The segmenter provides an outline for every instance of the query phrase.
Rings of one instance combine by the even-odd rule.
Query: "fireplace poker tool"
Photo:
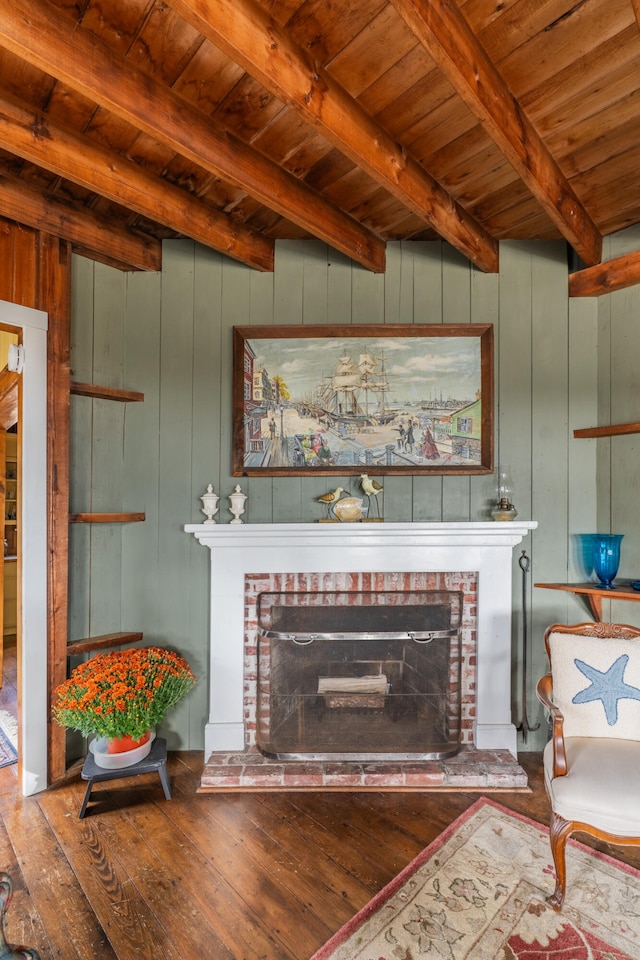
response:
[[[523,622],[523,653],[522,676],[522,720],[517,730],[522,732],[525,745],[529,731],[535,731],[539,729],[540,723],[533,725],[529,723],[527,711],[528,671],[528,643],[527,620],[527,586],[526,581],[530,564],[530,560],[524,549],[518,561],[522,572],[522,600]]]

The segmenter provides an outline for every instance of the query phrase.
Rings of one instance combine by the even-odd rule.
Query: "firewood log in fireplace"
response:
[[[350,707],[359,708],[380,709],[384,707],[386,695],[389,691],[389,684],[386,674],[379,674],[356,677],[318,677],[318,694],[323,695],[326,708]]]

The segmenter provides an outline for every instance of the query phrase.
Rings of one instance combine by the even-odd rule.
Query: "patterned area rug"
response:
[[[17,720],[8,711],[0,710],[0,768],[17,762]]]
[[[567,848],[568,891],[562,913],[558,915],[544,900],[554,890],[554,872],[550,852],[548,830],[488,799],[479,799],[325,945],[311,960],[489,960],[640,960],[640,872],[571,840]]]

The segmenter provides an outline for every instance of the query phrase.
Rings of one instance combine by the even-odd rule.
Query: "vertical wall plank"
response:
[[[183,650],[189,649],[190,595],[185,580],[189,567],[191,545],[182,532],[185,516],[192,516],[192,458],[193,454],[192,407],[194,344],[194,244],[169,241],[163,245],[163,255],[160,342],[159,472],[158,508],[159,594],[163,598],[159,637],[160,645]],[[170,745],[185,744],[184,740],[175,733],[178,715],[172,719],[168,741]],[[187,730],[180,730],[185,738]]]
[[[274,280],[275,324],[280,325],[295,325],[303,322],[304,292],[304,275],[301,262],[301,250],[295,242],[284,242],[276,246],[276,270]],[[273,481],[273,522],[298,522],[308,515],[307,509],[303,510],[303,486],[301,478],[275,477]]]
[[[352,323],[352,284],[353,262],[337,251],[328,250],[328,271],[327,275],[328,289],[328,319],[330,323],[340,325]]]
[[[144,401],[125,405],[125,423],[124,440],[125,464],[122,506],[127,511],[145,513],[145,522],[126,525],[122,530],[123,555],[122,570],[122,630],[143,630],[145,644],[158,645],[162,634],[163,612],[161,608],[159,531],[161,526],[159,503],[160,475],[160,371],[161,277],[160,273],[133,273],[128,275],[124,333],[124,387],[144,393]],[[142,569],[145,577],[138,575]]]
[[[82,382],[93,382],[94,292],[94,263],[86,259],[73,256],[71,270],[73,310],[71,328],[71,379]],[[91,457],[93,400],[75,395],[70,401],[70,512],[86,511],[91,501]],[[73,586],[69,598],[68,632],[70,640],[90,636],[90,595],[91,573],[89,561],[92,525],[72,524],[69,531],[69,580]]]
[[[411,249],[403,249],[399,243],[391,243],[387,245],[386,264],[386,269],[384,277],[384,323],[388,324],[413,323],[413,298],[412,294],[413,258]]]
[[[387,267],[384,277],[384,312],[381,319],[385,324],[412,323],[414,307],[413,288],[414,258],[412,245],[402,245],[398,243],[389,243],[387,247]],[[407,521],[412,519],[413,511],[413,483],[411,477],[399,476],[387,476],[382,479],[384,491],[383,495],[384,515],[385,519],[391,521]],[[388,362],[393,362],[390,356]]]
[[[534,515],[544,536],[534,535],[522,544],[531,560],[528,587],[535,581],[566,581],[568,576],[568,450],[567,437],[569,413],[569,352],[566,248],[564,243],[544,243],[544,256],[535,256],[541,244],[531,244],[531,450],[521,452],[525,463],[516,465],[520,482],[515,503],[524,516]],[[532,715],[537,713],[541,724],[535,740],[541,748],[546,741],[546,732],[541,709],[534,695],[535,679],[546,671],[546,654],[540,639],[548,623],[537,614],[529,619],[528,627],[533,638],[528,681],[528,698]],[[515,614],[514,631],[519,641],[522,634],[522,619],[519,611]],[[561,602],[565,611],[570,598],[567,594]],[[521,571],[518,570],[517,583],[521,586]]]
[[[247,270],[238,263],[222,258],[222,286],[221,309],[224,320],[221,329],[220,402],[219,452],[220,458],[220,522],[229,522],[230,518],[228,497],[239,481],[231,476],[231,462],[232,440],[231,434],[232,414],[232,394],[231,390],[233,354],[232,327],[245,325],[250,319],[251,291],[247,279]]]
[[[415,322],[427,325],[444,323],[443,289],[443,254],[444,244],[438,241],[412,244],[414,263],[413,273]],[[443,479],[435,476],[416,476],[413,481],[412,519],[416,521],[436,521],[442,518],[442,503]],[[405,244],[403,250],[409,245]]]
[[[611,295],[598,299],[598,372],[597,391],[598,413],[597,424],[612,424],[612,360],[615,350],[612,319],[613,315],[613,305]],[[595,532],[611,532],[611,514],[614,491],[612,481],[612,438],[600,438],[596,443],[596,459],[597,519]],[[625,243],[614,242],[613,238],[603,238],[603,259],[609,259],[623,252],[620,248]],[[603,601],[602,616],[607,620],[615,620],[615,614],[611,608],[611,602]]]
[[[499,411],[496,433],[496,466],[507,462],[512,468],[515,488],[514,499],[521,516],[526,514],[526,508],[520,509],[518,500],[523,496],[529,496],[526,488],[531,466],[532,374],[532,248],[523,243],[507,242],[500,245],[500,327],[499,362],[496,371],[496,382],[499,393]]]
[[[598,299],[598,375],[597,388],[598,412],[598,424],[612,424],[611,390],[612,386],[612,297],[608,296]],[[609,532],[611,528],[611,510],[612,498],[611,475],[611,456],[612,442],[610,438],[604,438],[597,443],[597,487],[598,509],[597,528],[599,532]],[[613,247],[611,238],[605,238],[603,245],[603,259],[608,259],[618,255],[617,245]]]
[[[230,373],[225,358],[228,345],[225,341],[223,319],[223,297],[236,289],[235,274],[227,275],[223,256],[196,244],[194,248],[194,324],[192,400],[192,481],[191,498],[193,522],[203,522],[201,497],[210,482],[220,497],[217,516],[219,523],[221,511],[228,507],[228,496],[232,488],[227,478],[228,460],[221,461],[221,422],[228,409],[224,398],[230,382]],[[188,627],[182,651],[200,681],[172,719],[172,727],[188,731],[182,742],[187,744],[198,738],[208,715],[208,688],[203,680],[207,675],[209,662],[207,640],[209,628],[209,551],[190,537],[190,564],[182,576],[187,578],[182,586],[188,598]],[[238,310],[244,312],[247,304],[238,296]],[[245,322],[243,316],[234,323]]]
[[[500,282],[499,274],[486,274],[472,267],[471,274],[471,322],[475,324],[492,324],[494,329],[494,371],[498,371],[499,363],[500,337],[500,312],[499,308]],[[489,519],[491,510],[495,504],[496,487],[495,474],[470,478],[470,509],[469,518],[475,520]],[[494,424],[498,424],[498,415],[499,403],[498,399],[499,387],[498,377],[496,373],[494,387]],[[497,428],[493,432],[497,439]],[[494,460],[497,455],[494,447]]]
[[[597,490],[595,482],[597,464],[596,455],[598,441],[594,439],[574,439],[573,430],[598,423],[597,397],[597,328],[598,302],[593,298],[569,299],[569,409],[567,442],[568,448],[568,488],[571,493],[568,499],[569,559],[568,582],[585,581],[592,575],[590,562],[584,556],[584,534],[597,531]],[[567,613],[570,622],[578,622],[585,614],[584,601],[571,597]]]
[[[247,324],[268,326],[275,324],[274,311],[274,274],[253,271],[250,278],[250,293],[251,297],[250,314]],[[247,522],[270,522],[273,509],[273,478],[248,478],[243,481],[243,487],[249,498],[247,502]]]
[[[566,295],[566,254],[564,244],[545,244],[545,259],[532,257],[532,357],[531,397],[532,409],[531,449],[525,453],[524,477],[535,474],[539,481],[533,494],[527,485],[519,495],[519,507],[528,515],[533,511],[540,524],[547,526],[549,530],[565,531],[567,527],[568,497],[556,495],[556,490],[567,490],[567,443],[569,388],[568,319],[568,303]],[[549,579],[566,579],[568,570],[567,541],[564,535],[558,541],[539,548],[536,559]],[[557,269],[550,269],[554,261]]]
[[[221,420],[223,413],[223,398],[230,382],[228,369],[223,369],[223,311],[222,296],[223,256],[196,244],[194,248],[194,334],[192,408],[193,457],[192,514],[194,523],[204,520],[200,498],[210,482],[216,492],[221,496]],[[229,468],[225,459],[224,470]],[[230,492],[226,487],[224,493]]]
[[[309,241],[305,246],[304,254],[302,260],[303,283],[302,296],[302,322],[306,324],[325,324],[330,322],[329,313],[328,290],[328,273],[327,248],[325,244],[315,241]]]
[[[471,279],[472,265],[457,251],[446,245],[443,254],[443,324],[468,324],[471,320]],[[470,501],[470,478],[463,476],[451,476],[442,485],[442,520],[469,519]]]
[[[356,324],[375,324],[384,322],[384,293],[385,275],[372,273],[355,264],[352,271],[352,322]]]
[[[514,484],[514,502],[521,518],[528,515],[522,501],[530,496],[528,488],[531,464],[532,398],[532,318],[533,314],[532,263],[533,248],[525,243],[508,242],[500,245],[500,335],[496,376],[496,388],[499,396],[498,417],[496,424],[496,467],[507,462],[511,467]],[[519,636],[521,629],[521,571],[518,565],[519,553],[513,556],[512,577],[513,612],[512,617],[513,708],[516,721],[520,722],[521,658],[519,647]],[[532,556],[532,539],[530,535],[521,546]]]
[[[123,334],[126,274],[96,263],[94,274],[94,295],[93,382],[101,385],[122,387],[124,356]],[[101,512],[116,512],[122,503],[123,485],[123,437],[125,405],[94,398],[92,405],[91,469],[93,478],[90,510]],[[100,583],[102,589],[91,592],[89,635],[118,630],[121,619],[121,563],[122,524],[94,524],[91,529],[91,551],[90,558],[92,583]]]
[[[303,276],[303,320],[305,324],[322,325],[335,322],[332,316],[332,300],[330,292],[328,249],[322,244],[311,242],[305,245],[305,254],[302,262]],[[359,493],[356,478],[337,477],[333,478],[311,476],[300,484],[301,503],[300,508],[300,517],[322,518],[324,510],[317,498],[341,485],[346,492]],[[342,349],[342,345],[336,345],[335,360]],[[328,364],[334,360],[328,361],[326,373],[330,373],[332,369]],[[336,281],[334,272],[331,283]],[[347,275],[350,281],[351,271]],[[350,302],[350,292],[347,296]]]

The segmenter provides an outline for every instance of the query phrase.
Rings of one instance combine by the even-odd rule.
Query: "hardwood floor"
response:
[[[170,754],[172,799],[166,802],[157,774],[96,784],[85,820],[77,818],[86,784],[78,778],[28,799],[17,796],[15,767],[0,768],[0,868],[12,875],[15,896],[7,915],[7,942],[35,947],[43,960],[131,960],[135,957],[162,960],[307,960],[328,938],[478,797],[478,793],[328,793],[196,794],[204,761],[201,753]],[[520,759],[530,778],[531,793],[504,792],[490,795],[500,803],[546,824],[548,815],[539,754],[522,754]],[[640,868],[640,852],[601,846],[613,855]]]

